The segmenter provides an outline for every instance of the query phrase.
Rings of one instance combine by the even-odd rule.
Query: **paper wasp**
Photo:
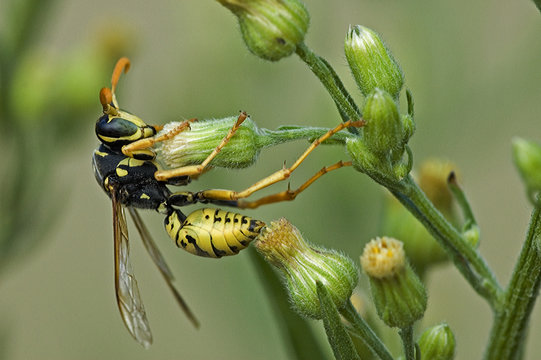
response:
[[[253,201],[243,200],[249,195],[276,182],[286,179],[289,175],[317,145],[345,127],[362,125],[362,121],[343,123],[314,142],[292,167],[282,169],[241,192],[226,190],[208,190],[196,192],[171,192],[167,185],[184,186],[208,169],[212,160],[235,134],[247,115],[242,112],[236,123],[219,145],[201,164],[166,170],[161,170],[155,159],[155,155],[151,148],[155,143],[169,139],[182,131],[189,131],[190,124],[194,119],[183,122],[173,130],[164,134],[158,133],[162,127],[148,125],[136,116],[119,108],[115,93],[116,86],[122,72],[128,70],[130,64],[128,58],[120,58],[113,71],[111,88],[103,88],[100,92],[100,101],[103,107],[103,114],[96,122],[96,134],[101,144],[94,152],[92,161],[96,179],[112,201],[114,237],[115,287],[117,302],[123,320],[130,333],[143,346],[148,347],[153,340],[135,277],[131,268],[129,256],[129,240],[124,208],[128,210],[152,259],[157,266],[180,306],[192,323],[197,327],[199,323],[173,284],[173,276],[138,213],[137,208],[155,210],[165,215],[165,229],[177,245],[196,255],[216,258],[237,253],[255,239],[265,224],[261,221],[235,213],[217,209],[199,209],[186,216],[177,207],[200,202],[242,208],[254,208],[264,204],[293,199],[314,181],[328,171],[351,165],[351,162],[340,162],[322,169],[295,191],[288,190]]]

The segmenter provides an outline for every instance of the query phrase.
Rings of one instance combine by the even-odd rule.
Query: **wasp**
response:
[[[129,69],[130,63],[127,58],[121,58],[114,68],[110,88],[102,88],[100,92],[100,102],[103,108],[103,115],[96,121],[95,132],[101,144],[93,153],[92,162],[96,180],[111,200],[113,212],[114,264],[114,279],[117,304],[123,321],[132,336],[146,348],[152,343],[152,335],[138,287],[130,262],[128,229],[125,214],[125,208],[129,212],[149,254],[161,273],[179,305],[194,326],[198,327],[199,323],[194,314],[173,284],[174,277],[136,209],[151,209],[165,215],[165,229],[178,246],[196,255],[213,258],[236,254],[257,237],[265,225],[262,221],[224,210],[205,208],[197,210],[186,216],[178,208],[188,204],[205,203],[242,208],[255,208],[261,205],[293,199],[314,181],[327,172],[346,166],[351,166],[351,162],[340,162],[322,169],[296,190],[288,190],[253,201],[243,200],[258,190],[289,177],[292,172],[316,146],[347,126],[362,126],[361,121],[343,123],[312,143],[305,153],[289,168],[283,168],[240,192],[215,189],[194,192],[172,192],[167,185],[180,186],[186,185],[209,169],[212,160],[234,135],[248,115],[242,111],[236,123],[222,141],[202,163],[173,169],[162,169],[156,161],[152,146],[158,142],[170,139],[182,131],[189,131],[192,119],[183,122],[174,129],[163,134],[159,133],[162,127],[149,125],[135,115],[119,108],[115,92],[121,74]]]

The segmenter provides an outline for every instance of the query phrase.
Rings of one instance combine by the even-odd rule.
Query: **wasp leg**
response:
[[[236,122],[233,127],[229,130],[228,134],[224,137],[222,141],[202,163],[198,165],[193,165],[180,167],[175,169],[157,171],[155,174],[155,178],[159,181],[166,181],[171,178],[174,178],[182,176],[188,176],[196,178],[200,175],[207,170],[209,163],[219,154],[222,149],[230,140],[247,117],[247,115],[245,112],[241,112]]]
[[[291,174],[306,158],[316,147],[336,133],[347,127],[359,127],[365,124],[364,120],[354,121],[350,120],[339,125],[314,141],[308,148],[295,162],[290,168],[284,168],[257,182],[243,191],[238,192],[227,190],[209,190],[201,192],[204,198],[210,198],[220,200],[236,200],[248,197],[255,192],[260,190],[280,181],[287,179]]]
[[[246,208],[253,209],[263,205],[286,201],[292,201],[303,191],[319,178],[329,172],[335,170],[352,165],[352,161],[339,161],[339,162],[321,169],[298,188],[294,190],[289,189],[281,192],[269,195],[253,201],[249,201],[241,199],[235,200],[223,200],[221,199],[235,197],[236,193],[233,191],[216,189],[201,191],[192,195],[192,199],[196,199],[197,202],[207,202],[220,205],[231,206],[239,208]]]
[[[310,186],[312,183],[322,176],[331,171],[339,169],[343,167],[349,166],[353,165],[351,161],[344,162],[340,161],[330,166],[324,167],[315,174],[298,188],[294,190],[289,189],[284,191],[266,196],[254,201],[237,200],[237,207],[242,208],[248,208],[253,209],[258,207],[262,205],[270,204],[278,202],[287,201],[291,201],[295,199],[299,193],[300,193]]]
[[[149,149],[157,143],[168,140],[172,138],[178,134],[190,128],[190,123],[197,120],[194,118],[185,121],[180,124],[171,130],[159,136],[155,136],[138,140],[130,143],[122,147],[122,152],[125,156],[132,157],[137,157],[138,154],[143,153],[149,153],[154,154],[154,152]],[[160,131],[162,127],[158,126],[155,126],[156,130]]]

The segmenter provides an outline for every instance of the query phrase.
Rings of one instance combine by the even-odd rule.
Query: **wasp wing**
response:
[[[167,265],[164,258],[151,236],[141,217],[136,209],[132,207],[128,207],[128,210],[139,232],[146,249],[163,276],[168,286],[172,292],[179,305],[188,318],[197,329],[199,327],[199,323],[194,314],[173,284],[174,277],[171,271]]]
[[[123,207],[116,197],[116,191],[111,191],[113,208],[114,246],[115,276],[115,289],[118,306],[123,320],[127,328],[136,341],[148,349],[152,342],[152,335],[141,298],[135,277],[131,265],[129,255],[129,242],[127,225]]]

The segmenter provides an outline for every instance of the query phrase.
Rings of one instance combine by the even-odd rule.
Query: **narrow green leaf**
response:
[[[325,352],[322,348],[320,343],[315,336],[307,321],[291,310],[287,294],[280,278],[274,271],[252,247],[249,252],[255,268],[268,295],[269,301],[275,314],[275,319],[279,324],[284,341],[291,355],[291,359],[304,360],[326,360]]]
[[[336,359],[343,360],[356,359],[360,359],[356,351],[352,341],[346,330],[336,307],[324,285],[319,280],[316,284],[319,299],[322,311],[324,325],[328,340],[331,346]]]

